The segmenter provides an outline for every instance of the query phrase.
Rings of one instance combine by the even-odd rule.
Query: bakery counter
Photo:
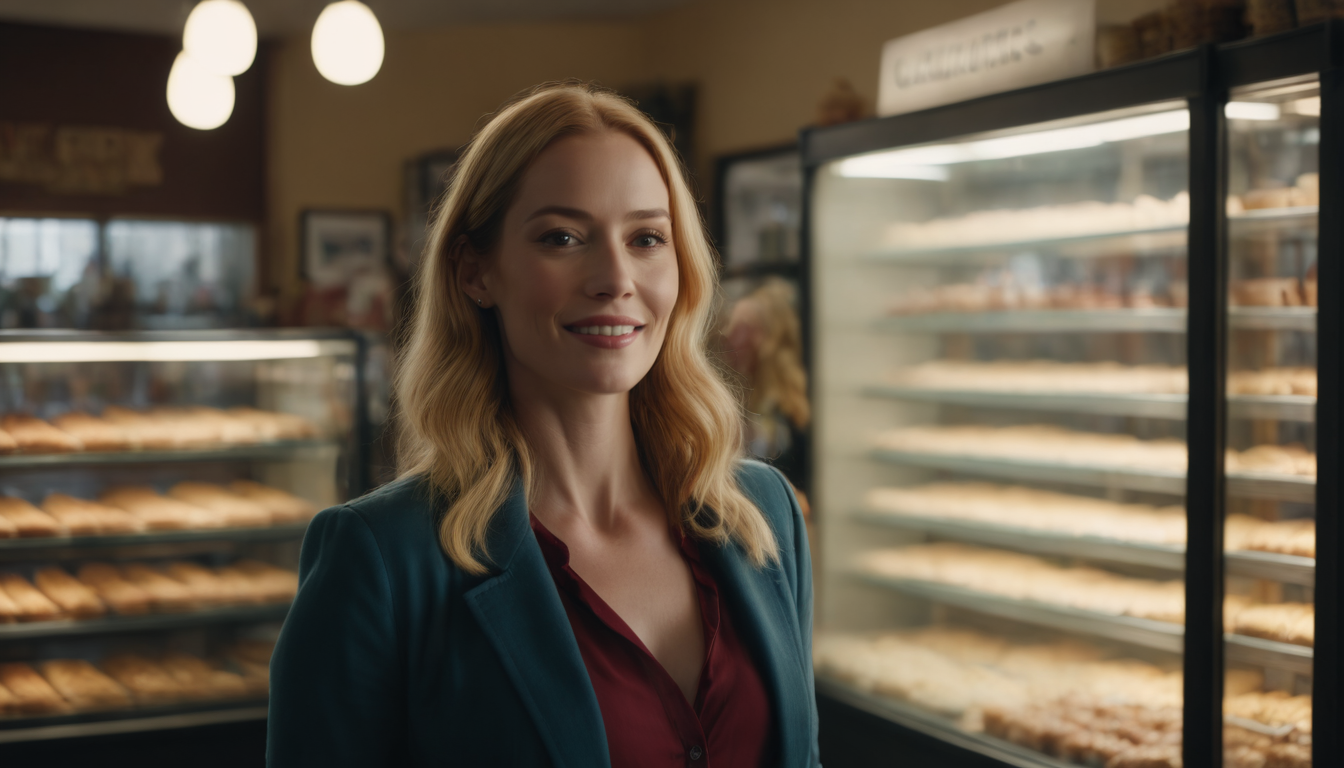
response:
[[[1185,420],[1187,408],[1187,397],[1182,394],[1154,393],[1038,393],[951,389],[937,389],[883,385],[866,387],[863,391],[865,395],[899,400],[976,407]],[[1256,419],[1272,419],[1310,423],[1314,421],[1316,398],[1296,395],[1273,396],[1255,395],[1233,395],[1228,398],[1229,413],[1233,418]]]
[[[1186,310],[1179,308],[1154,307],[1139,309],[1044,310],[969,312],[940,312],[887,316],[875,322],[879,330],[898,332],[939,333],[1131,333],[1186,333]],[[1229,324],[1232,329],[1315,332],[1317,310],[1313,307],[1238,307],[1229,311]]]
[[[936,517],[861,510],[852,514],[853,519],[864,524],[929,534],[938,538],[1046,555],[1083,558],[1087,560],[1123,564],[1181,572],[1185,566],[1185,548],[1181,545],[1125,540],[1093,535],[1080,535],[1048,530],[1036,530],[991,522],[974,522]],[[1226,552],[1225,557],[1228,574],[1312,587],[1315,582],[1315,558],[1276,553],[1239,550]]]
[[[949,584],[889,576],[867,570],[856,570],[851,575],[858,580],[942,605],[960,608],[983,615],[1065,632],[1111,640],[1169,653],[1180,653],[1184,645],[1184,628],[1182,624],[1134,616],[1103,613],[1056,604],[1001,596]],[[1227,633],[1227,654],[1228,661],[1278,669],[1310,677],[1312,671],[1313,648],[1288,643]]]

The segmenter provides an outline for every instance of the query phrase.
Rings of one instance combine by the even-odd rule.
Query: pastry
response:
[[[148,594],[152,605],[156,611],[175,612],[194,610],[199,607],[200,601],[187,586],[144,564],[134,563],[125,565],[120,569],[122,577]]]
[[[133,515],[142,521],[148,530],[171,530],[214,528],[223,527],[225,520],[221,514],[175,499],[163,496],[148,486],[119,486],[105,490],[99,497],[102,503],[119,508]]]
[[[42,505],[43,510],[63,523],[71,534],[77,533],[74,521],[78,521],[81,526],[92,525],[93,529],[90,533],[108,535],[140,532],[146,529],[146,523],[136,516],[116,507],[76,498],[60,493],[54,493],[47,496]]]
[[[0,590],[0,624],[17,622],[22,612],[20,608],[8,595],[1,587]]]
[[[123,687],[85,660],[66,659],[46,661],[39,664],[42,674],[56,691],[77,710],[98,709],[127,706],[131,705],[131,698]]]
[[[150,611],[153,601],[150,595],[144,590],[125,580],[116,567],[105,563],[88,563],[78,569],[78,577],[80,581],[94,591],[101,600],[120,615],[139,615]]]
[[[131,442],[142,449],[157,450],[169,450],[182,447],[185,441],[174,429],[172,424],[156,418],[148,414],[117,406],[108,406],[103,411],[102,418],[123,430]]]
[[[119,451],[135,449],[137,446],[125,429],[114,422],[83,412],[70,412],[52,419],[53,425],[78,440],[86,451]]]
[[[39,569],[34,576],[34,582],[39,589],[66,614],[77,619],[91,618],[103,615],[107,609],[92,589],[63,570],[52,567]]]
[[[1234,281],[1231,287],[1231,306],[1264,306],[1268,307],[1301,306],[1305,303],[1298,278],[1260,278]]]
[[[264,507],[243,497],[234,494],[215,484],[185,481],[174,485],[169,492],[170,497],[216,512],[222,517],[227,527],[262,527],[271,525],[271,513]]]
[[[0,539],[15,538],[19,537],[19,529],[17,525],[7,517],[0,513]]]
[[[248,480],[236,480],[230,483],[228,490],[265,508],[271,513],[272,519],[275,523],[295,522],[309,520],[318,510],[314,505],[299,497],[282,490]]]
[[[63,613],[60,607],[20,575],[13,573],[0,574],[0,587],[20,610],[17,619],[22,622],[47,621],[63,618]]]
[[[84,447],[77,438],[37,418],[19,414],[9,414],[0,419],[0,425],[16,442],[20,450],[33,453],[52,453],[82,451]]]
[[[5,431],[0,428],[0,454],[6,454],[13,453],[19,450],[19,445],[15,438]]]
[[[249,422],[257,431],[260,438],[267,441],[309,439],[317,436],[317,431],[313,424],[303,417],[285,413],[265,411],[247,407],[237,407],[227,410],[229,415]]]
[[[168,653],[160,660],[160,664],[178,682],[186,696],[197,699],[230,698],[245,696],[248,692],[248,685],[240,675],[222,670],[216,669],[203,660],[193,656],[179,653]]]
[[[159,704],[172,702],[185,697],[184,686],[167,670],[160,665],[141,656],[129,653],[119,653],[105,657],[101,663],[102,669],[113,679],[130,692],[137,702],[145,704]]]
[[[233,564],[232,569],[245,575],[262,601],[267,602],[286,602],[293,599],[298,587],[298,577],[296,573],[265,563],[253,560],[243,560]]]
[[[31,715],[63,712],[69,710],[70,706],[54,688],[40,675],[27,664],[16,663],[0,663],[0,682],[13,696],[17,701],[15,708],[19,713]]]
[[[212,570],[191,562],[181,561],[168,564],[164,569],[167,575],[185,585],[202,604],[221,605],[239,602],[241,598],[235,584],[222,578]]]
[[[58,521],[22,499],[0,496],[0,517],[6,518],[15,528],[19,537],[47,537],[63,535],[64,530]]]

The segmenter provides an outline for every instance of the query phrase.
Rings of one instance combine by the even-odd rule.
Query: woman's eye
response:
[[[564,247],[572,245],[576,242],[576,238],[572,234],[564,232],[553,232],[547,234],[542,237],[542,242],[548,245],[559,247]]]
[[[637,235],[633,243],[636,247],[643,248],[652,248],[664,244],[666,242],[661,236],[650,233]]]

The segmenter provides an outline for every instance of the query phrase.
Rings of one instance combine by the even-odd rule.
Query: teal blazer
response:
[[[554,766],[558,768],[610,768],[606,735],[598,703],[558,593],[531,529],[521,491],[517,488],[492,520],[487,549],[494,566],[489,575],[469,575],[450,563],[437,544],[435,506],[424,482],[414,477],[397,481],[345,505],[325,510],[312,521],[302,545],[299,589],[272,656],[267,762],[272,768],[308,766]],[[777,536],[781,562],[757,569],[737,544],[701,544],[702,560],[712,571],[767,688],[772,705],[779,766],[818,767],[817,717],[811,656],[812,580],[806,533],[796,498],[780,473],[764,464],[745,460],[737,471],[740,486],[762,511]]]

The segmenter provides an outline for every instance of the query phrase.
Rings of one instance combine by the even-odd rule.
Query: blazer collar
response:
[[[508,499],[492,518],[487,551],[499,571],[463,595],[465,601],[499,655],[502,665],[516,688],[557,768],[609,768],[610,760],[601,711],[568,618],[538,544],[531,533],[521,483],[516,483]]]
[[[802,644],[793,597],[780,566],[774,563],[757,569],[739,545],[729,542],[718,545],[701,543],[701,559],[714,575],[735,625],[744,638],[769,692],[774,718],[774,738],[778,747],[776,766],[799,766],[807,764],[811,753],[811,701],[813,695],[801,653]]]

